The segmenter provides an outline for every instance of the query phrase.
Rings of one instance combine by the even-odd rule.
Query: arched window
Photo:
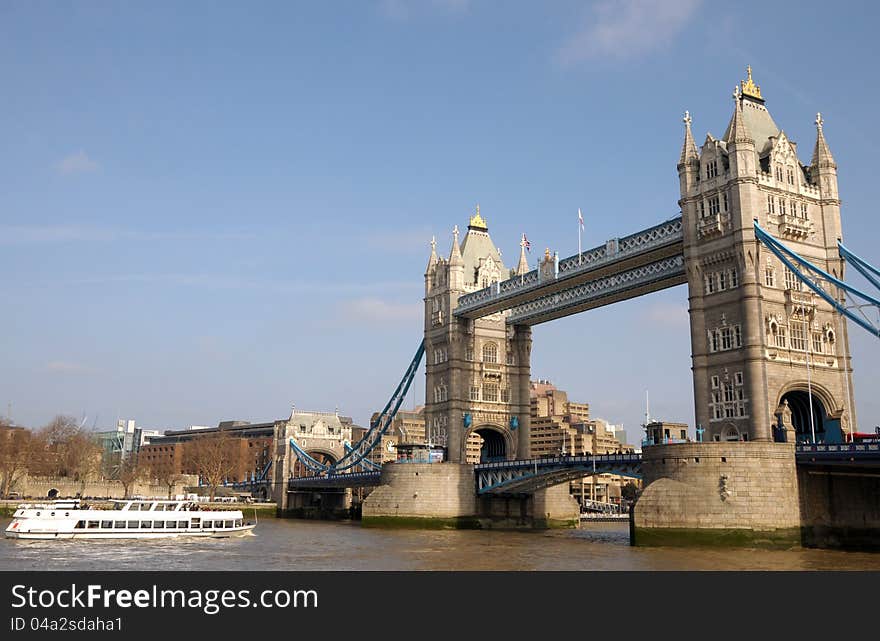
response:
[[[484,363],[497,363],[497,344],[489,342],[483,345],[482,350],[482,359]]]

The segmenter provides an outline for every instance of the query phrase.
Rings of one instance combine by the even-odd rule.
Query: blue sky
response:
[[[682,112],[689,108],[699,144],[708,130],[720,137],[731,115],[731,91],[750,63],[776,122],[799,144],[802,162],[808,162],[815,137],[814,114],[823,112],[826,136],[839,166],[845,241],[854,251],[879,264],[876,187],[877,11],[872,3],[709,3],[696,0],[534,3],[469,0],[367,0],[335,3],[0,2],[0,130],[4,144],[0,157],[0,337],[0,401],[20,424],[39,426],[61,411],[110,428],[119,415],[159,429],[231,419],[266,420],[288,415],[291,402],[304,409],[343,411],[362,423],[386,402],[421,338],[421,298],[430,237],[448,253],[453,225],[463,227],[477,202],[507,263],[515,263],[520,233],[529,234],[533,261],[548,247],[566,257],[577,249],[576,208],[585,212],[585,248],[678,215],[677,161],[682,141]],[[534,328],[533,377],[549,378],[600,415],[637,433],[648,388],[654,416],[694,422],[685,288],[681,287]],[[851,325],[859,422],[864,429],[879,423],[877,340]],[[424,402],[424,377],[419,376],[406,406]]]

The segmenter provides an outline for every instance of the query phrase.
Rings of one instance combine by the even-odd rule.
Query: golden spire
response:
[[[759,86],[758,86],[753,82],[751,66],[747,66],[747,80],[741,82],[742,95],[752,97],[761,100],[763,100]]]
[[[476,206],[476,213],[470,219],[468,227],[470,229],[476,229],[482,231],[488,231],[488,228],[486,222],[480,214],[480,208],[478,203]]]

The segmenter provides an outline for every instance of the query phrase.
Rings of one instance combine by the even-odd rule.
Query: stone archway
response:
[[[471,462],[478,462],[482,463],[509,460],[515,451],[514,445],[510,431],[493,424],[481,424],[468,431],[462,445],[463,450],[461,460]],[[479,446],[478,461],[477,453],[472,450]]]
[[[834,442],[839,442],[839,421],[829,421],[829,405],[827,392],[815,387],[811,389],[803,389],[799,386],[794,386],[781,396],[776,414],[784,429],[794,431],[794,438],[797,443],[822,443],[829,439]]]
[[[321,463],[327,465],[331,465],[337,462],[338,458],[336,454],[328,450],[316,448],[305,451],[307,454]],[[292,459],[290,468],[292,477],[312,476],[315,473],[308,469],[291,450]]]

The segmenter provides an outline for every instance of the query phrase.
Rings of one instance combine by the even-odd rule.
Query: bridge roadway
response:
[[[475,464],[475,492],[479,495],[510,495],[531,493],[537,490],[595,474],[609,473],[639,479],[641,472],[641,454],[628,454],[582,455],[547,457],[524,460],[504,461]],[[796,445],[796,462],[798,466],[810,469],[848,469],[857,474],[867,470],[880,469],[880,444],[837,444]],[[376,486],[380,484],[380,471],[361,472],[289,478],[288,490],[314,490]]]
[[[684,265],[682,220],[680,216],[650,228],[625,237],[612,239],[602,245],[561,260],[551,276],[542,275],[540,267],[525,274],[492,284],[486,288],[461,296],[453,313],[456,317],[473,319],[510,309],[507,324],[533,325],[685,283],[686,277]]]

